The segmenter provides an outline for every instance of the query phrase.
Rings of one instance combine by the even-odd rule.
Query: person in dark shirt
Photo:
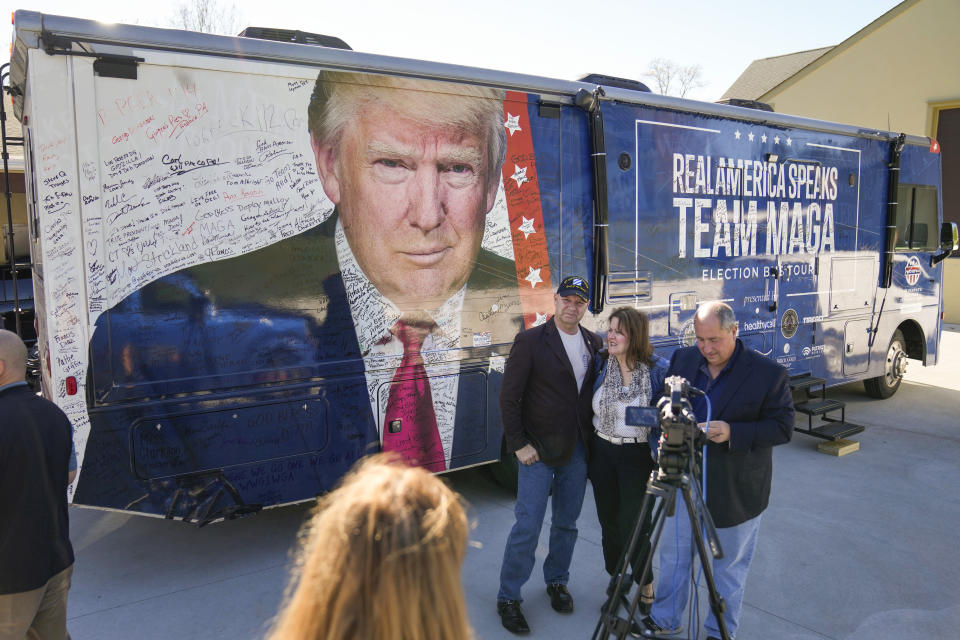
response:
[[[21,640],[25,637],[59,640],[69,637],[66,627],[67,596],[70,585],[74,556],[69,537],[67,506],[67,488],[76,471],[71,471],[72,429],[67,416],[55,404],[34,394],[25,381],[27,349],[21,339],[10,331],[0,330],[0,479],[0,640]]]
[[[550,320],[517,335],[506,364],[500,398],[500,405],[507,450],[515,454],[519,463],[515,523],[507,539],[501,569],[497,608],[503,626],[513,633],[529,633],[529,626],[521,609],[521,589],[531,575],[536,559],[536,549],[548,502],[553,502],[549,551],[543,563],[543,574],[552,608],[561,613],[573,613],[573,598],[567,588],[570,566],[577,535],[576,523],[582,507],[587,479],[587,462],[591,432],[590,407],[594,374],[590,366],[603,341],[579,324],[587,310],[590,286],[583,277],[570,276],[561,282],[554,297],[556,313]]]
[[[790,441],[793,432],[794,408],[786,368],[748,348],[737,338],[738,326],[733,310],[725,303],[714,301],[700,305],[694,318],[697,346],[678,349],[672,355],[667,376],[682,376],[707,395],[711,406],[709,419],[706,399],[694,398],[691,404],[700,426],[708,437],[705,465],[706,485],[706,505],[714,523],[724,556],[712,562],[718,592],[724,601],[723,618],[729,637],[736,638],[748,571],[754,555],[762,514],[768,505],[773,471],[772,448]],[[676,515],[666,519],[660,540],[660,572],[651,614],[642,620],[645,638],[672,635],[679,631],[687,599],[691,570],[692,545],[689,519],[678,509]],[[718,640],[723,635],[712,609],[704,623],[708,640]],[[687,629],[688,635],[695,635],[699,630]]]

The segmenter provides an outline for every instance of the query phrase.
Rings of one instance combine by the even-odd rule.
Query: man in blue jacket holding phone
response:
[[[794,427],[794,408],[786,368],[746,347],[737,337],[737,322],[731,307],[721,302],[708,302],[699,307],[694,320],[697,344],[674,352],[667,375],[683,377],[709,397],[712,408],[711,421],[707,425],[707,402],[701,397],[692,398],[691,403],[701,427],[706,429],[708,439],[706,461],[707,507],[716,527],[724,557],[713,561],[717,590],[725,602],[724,623],[731,638],[736,637],[747,575],[755,550],[762,513],[768,505],[772,478],[772,447],[790,441]],[[686,605],[691,571],[691,531],[687,515],[678,509],[676,515],[667,519],[660,540],[660,572],[651,614],[643,619],[644,637],[658,637],[678,632]],[[711,611],[705,623],[708,640],[721,638],[720,626]]]

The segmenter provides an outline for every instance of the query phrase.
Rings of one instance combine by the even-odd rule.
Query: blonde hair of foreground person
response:
[[[380,454],[360,461],[336,489],[321,499],[312,518],[300,533],[301,545],[284,605],[269,636],[270,640],[395,640],[464,640],[471,637],[461,581],[461,570],[468,534],[468,521],[460,497],[439,479],[423,469],[409,467],[394,456]]]

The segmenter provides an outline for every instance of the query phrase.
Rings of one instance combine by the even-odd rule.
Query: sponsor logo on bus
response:
[[[781,319],[781,332],[784,338],[789,339],[795,335],[799,326],[799,318],[797,312],[792,309],[788,309],[784,313]]]
[[[805,346],[801,351],[802,356],[805,358],[818,357],[823,355],[825,347],[825,345],[813,345],[811,346]]]
[[[743,327],[744,331],[751,331],[771,329],[775,328],[775,320],[763,321],[765,320],[756,320],[754,321],[744,322]]]
[[[912,287],[917,284],[922,273],[919,260],[915,255],[907,261],[905,268],[905,275],[907,284]]]

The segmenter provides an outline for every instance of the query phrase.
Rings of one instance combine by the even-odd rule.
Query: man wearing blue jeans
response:
[[[514,633],[528,633],[530,629],[520,608],[522,587],[531,575],[535,561],[535,552],[552,486],[552,518],[548,554],[543,566],[547,593],[555,610],[565,614],[573,611],[573,599],[566,587],[577,534],[576,522],[582,508],[587,476],[587,443],[591,429],[592,361],[603,342],[578,324],[588,308],[589,286],[582,277],[567,277],[561,283],[554,297],[555,315],[544,324],[520,333],[515,340],[505,368],[500,399],[503,426],[507,449],[514,452],[519,462],[517,499],[515,509],[516,521],[506,542],[496,608],[504,627]]]
[[[659,633],[666,635],[679,630],[689,595],[689,587],[694,545],[688,516],[679,504],[676,515],[665,520],[659,546],[660,578],[656,586],[656,600],[651,613],[661,628]],[[735,637],[739,622],[747,573],[754,554],[762,514],[738,526],[715,529],[725,558],[713,560],[716,586],[726,605],[724,620],[731,638]],[[705,628],[709,638],[720,639],[719,627],[711,611],[705,624]]]
[[[711,421],[707,423],[707,402],[699,396],[691,400],[692,407],[708,439],[705,466],[707,492],[706,503],[717,530],[724,557],[712,561],[717,590],[725,605],[723,619],[730,638],[735,638],[738,629],[747,574],[754,554],[761,517],[769,502],[772,476],[772,447],[789,441],[793,432],[794,410],[786,368],[746,347],[737,338],[737,322],[730,306],[720,302],[709,302],[698,307],[694,322],[697,346],[678,349],[674,353],[666,376],[682,376],[711,399]],[[684,509],[678,507],[676,514],[666,520],[659,544],[660,570],[651,614],[643,619],[644,637],[662,637],[679,631],[689,592],[693,548],[689,519]],[[720,640],[722,633],[711,609],[705,625],[708,640]]]

